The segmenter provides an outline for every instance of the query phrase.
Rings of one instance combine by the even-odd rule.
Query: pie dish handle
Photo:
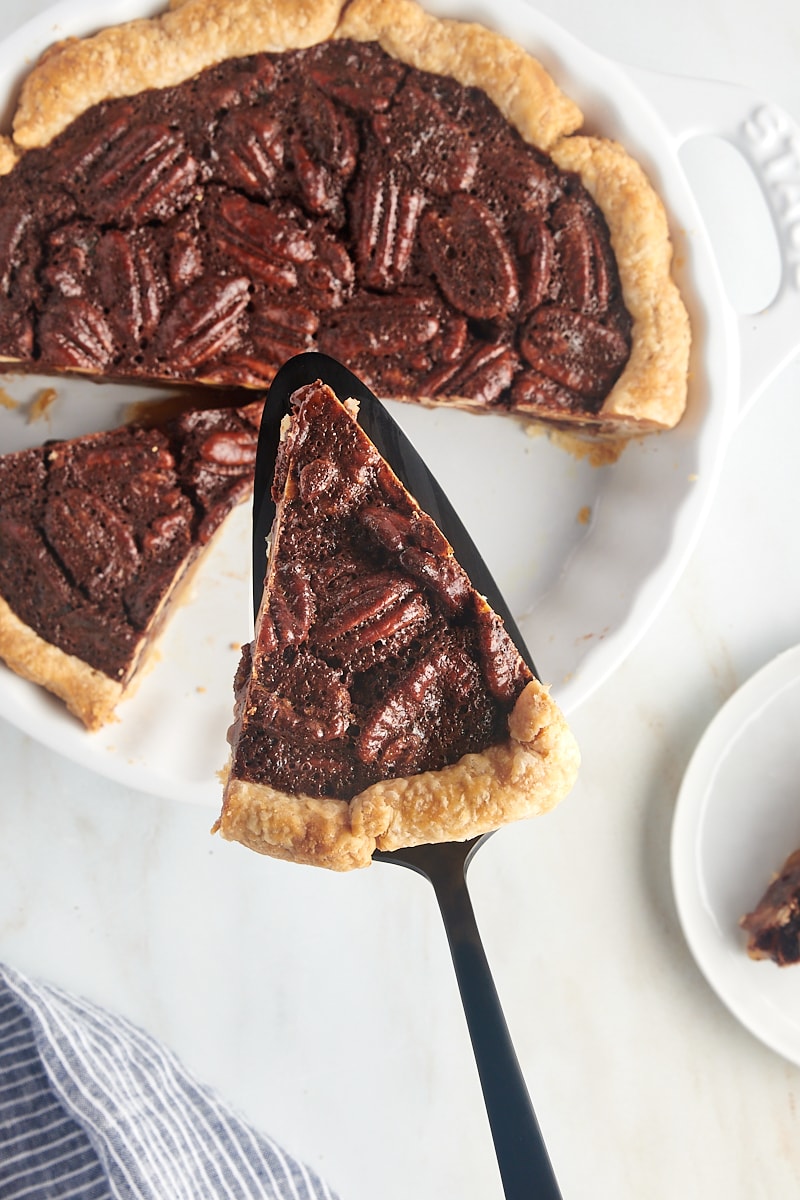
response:
[[[783,107],[738,84],[666,75],[637,68],[628,68],[628,74],[653,104],[672,137],[677,151],[692,139],[707,135],[725,140],[736,149],[751,172],[763,196],[774,233],[779,257],[779,277],[775,294],[763,308],[755,312],[737,312],[740,361],[740,419],[800,348],[800,124]]]

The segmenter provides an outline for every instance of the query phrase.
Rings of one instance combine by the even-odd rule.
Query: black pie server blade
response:
[[[375,851],[375,860],[403,865],[426,877],[433,886],[446,932],[479,1074],[506,1200],[560,1200],[561,1194],[515,1052],[479,934],[466,882],[467,869],[479,847],[491,833],[467,841],[426,845],[390,852]],[[359,401],[358,422],[419,505],[436,521],[474,585],[501,617],[525,661],[536,674],[531,655],[498,588],[466,529],[425,463],[383,405],[357,376],[336,360],[314,351],[290,358],[277,373],[269,389],[259,436],[253,497],[253,602],[256,615],[261,601],[266,563],[266,545],[275,514],[271,488],[283,419],[291,410],[291,395],[300,387],[322,379],[342,401],[352,397]]]

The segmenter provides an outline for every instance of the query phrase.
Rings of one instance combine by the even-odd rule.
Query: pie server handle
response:
[[[469,841],[424,845],[387,853],[376,852],[375,859],[405,866],[426,877],[434,889],[447,937],[480,1081],[506,1200],[561,1200],[561,1193],[515,1051],[479,933],[466,880],[468,866],[478,849],[493,834],[485,834]]]

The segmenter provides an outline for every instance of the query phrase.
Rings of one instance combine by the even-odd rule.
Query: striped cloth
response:
[[[211,1090],[195,1081],[170,1052],[128,1021],[53,987],[39,984],[0,963],[0,1200],[277,1200],[336,1200],[333,1194],[317,1176],[237,1117]]]

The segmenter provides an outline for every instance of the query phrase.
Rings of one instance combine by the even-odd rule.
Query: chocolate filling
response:
[[[630,354],[630,324],[604,218],[579,180],[523,141],[482,91],[402,65],[373,44],[332,41],[304,50],[229,60],[180,85],[99,104],[80,116],[46,148],[30,150],[0,183],[0,356],[29,371],[85,371],[115,377],[261,385],[291,354],[316,347],[342,360],[383,397],[466,397],[474,406],[550,414],[596,414]]]
[[[230,510],[251,486],[261,406],[254,403],[241,409],[192,410],[153,428],[129,426],[0,456],[0,593],[17,616],[43,639],[112,678],[125,682],[173,584]]]
[[[286,791],[349,798],[377,780],[436,769],[508,738],[507,715],[531,675],[501,623],[474,590],[437,526],[417,507],[367,437],[324,384],[314,384],[296,393],[292,429],[281,447],[273,489],[277,509],[262,612],[254,643],[244,650],[235,682],[236,718],[231,732],[233,777]]]

